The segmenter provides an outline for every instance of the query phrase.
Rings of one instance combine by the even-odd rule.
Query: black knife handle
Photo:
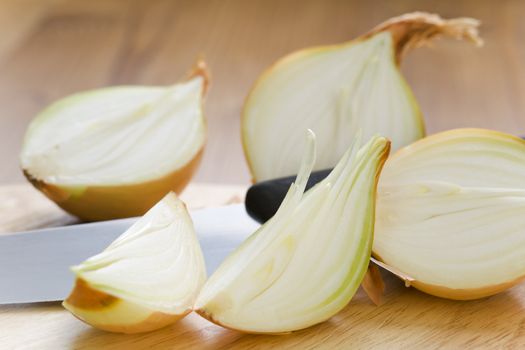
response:
[[[251,186],[246,193],[245,205],[247,213],[255,220],[260,223],[264,223],[274,215],[282,202],[290,186],[295,180],[297,176],[291,176],[259,182]],[[331,169],[330,169],[313,172],[310,176],[306,188],[307,191],[316,184],[324,179],[330,173]]]

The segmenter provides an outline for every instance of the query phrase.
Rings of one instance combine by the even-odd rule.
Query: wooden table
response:
[[[457,349],[499,348],[517,349],[525,347],[525,284],[495,296],[481,300],[466,302],[449,301],[426,295],[414,289],[407,289],[400,281],[383,272],[386,284],[385,304],[378,307],[372,304],[361,290],[344,310],[327,322],[289,335],[275,336],[261,336],[247,335],[221,328],[193,314],[172,326],[151,333],[135,335],[124,335],[107,333],[93,329],[73,317],[57,303],[0,306],[0,349],[7,349],[166,349],[383,349],[432,349],[436,348]],[[73,222],[73,218],[65,214],[27,185],[0,187],[0,232],[12,231]],[[191,208],[242,201],[245,188],[236,186],[191,185],[182,196]]]

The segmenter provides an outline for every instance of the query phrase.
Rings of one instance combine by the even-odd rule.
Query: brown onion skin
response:
[[[80,193],[76,194],[74,190],[52,184],[36,179],[24,169],[25,176],[33,185],[61,208],[84,221],[97,221],[139,216],[144,214],[170,191],[180,194],[189,182],[199,166],[203,154],[204,144],[193,159],[183,167],[163,177],[145,182],[135,184],[111,186],[88,186]]]

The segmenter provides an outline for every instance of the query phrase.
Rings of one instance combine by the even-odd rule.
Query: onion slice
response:
[[[433,135],[400,150],[386,162],[379,184],[373,253],[390,270],[402,278],[406,283],[430,294],[446,298],[463,300],[474,299],[492,295],[507,289],[525,278],[525,151],[525,142],[517,137],[499,132],[480,129],[457,129]]]
[[[150,210],[131,227],[99,254],[72,268],[76,276],[76,284],[69,297],[63,302],[63,306],[78,318],[94,327],[112,332],[133,333],[151,331],[173,323],[191,312],[195,298],[206,279],[204,258],[189,215],[183,202],[178,199],[175,194],[170,193]]]
[[[204,62],[199,61],[187,80],[169,87],[137,86],[118,86],[83,92],[66,97],[50,105],[33,120],[27,130],[20,158],[22,169],[33,185],[65,210],[85,220],[101,220],[142,215],[169,191],[181,192],[191,178],[200,161],[206,138],[206,126],[203,114],[203,99],[208,83],[208,74]]]
[[[254,182],[291,175],[295,173],[304,148],[303,129],[310,128],[316,133],[318,142],[318,160],[314,169],[324,169],[333,167],[348,147],[354,134],[360,129],[366,139],[378,133],[391,139],[395,150],[425,136],[424,125],[421,112],[410,88],[399,70],[399,64],[402,57],[409,49],[423,45],[438,36],[449,36],[459,39],[465,39],[479,45],[481,41],[477,33],[478,20],[467,18],[445,20],[436,15],[417,12],[390,19],[357,39],[338,45],[310,48],[295,52],[279,60],[264,72],[255,83],[244,105],[242,116],[242,134],[244,150]]]
[[[228,257],[206,283],[198,297],[195,306],[196,311],[204,317],[223,327],[251,333],[285,333],[305,328],[329,319],[349,302],[359,286],[367,270],[373,237],[376,183],[383,164],[389,152],[389,141],[382,137],[374,137],[358,151],[358,140],[345,154],[339,163],[326,179],[304,194],[304,190],[315,160],[314,137],[310,131],[307,148],[296,182],[292,184],[277,213]]]

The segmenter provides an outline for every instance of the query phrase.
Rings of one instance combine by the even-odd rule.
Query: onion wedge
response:
[[[314,135],[310,132],[307,147],[298,176],[276,214],[229,256],[205,284],[196,301],[195,308],[200,315],[221,326],[249,333],[285,333],[305,328],[327,320],[348,304],[359,286],[367,270],[370,257],[373,235],[376,184],[383,164],[389,152],[390,141],[382,137],[374,137],[358,151],[358,139],[326,179],[307,192],[303,193],[315,161]]]
[[[72,268],[76,276],[76,284],[68,298],[63,302],[63,306],[78,318],[94,327],[108,331],[126,333],[135,333],[151,331],[173,323],[191,312],[195,298],[206,279],[204,259],[189,215],[184,204],[171,192],[150,210],[131,227],[101,253]]]

